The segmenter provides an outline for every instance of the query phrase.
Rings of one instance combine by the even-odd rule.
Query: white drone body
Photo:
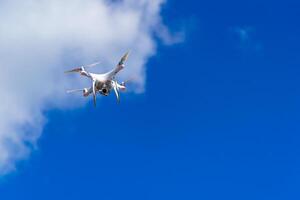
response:
[[[84,66],[78,67],[74,69],[64,72],[66,73],[70,73],[75,72],[80,73],[80,75],[88,77],[92,82],[92,86],[89,88],[78,89],[72,90],[68,90],[67,93],[78,92],[76,91],[81,91],[83,92],[83,96],[86,97],[90,95],[91,94],[93,94],[94,104],[96,107],[96,96],[98,92],[102,95],[107,96],[110,94],[111,90],[114,90],[118,103],[120,100],[119,90],[123,91],[126,90],[125,82],[120,83],[120,84],[116,81],[115,77],[125,66],[124,64],[128,57],[129,53],[127,52],[121,59],[118,64],[115,68],[108,72],[103,74],[99,74],[91,73],[86,70],[87,67],[91,67],[99,64],[99,62]]]

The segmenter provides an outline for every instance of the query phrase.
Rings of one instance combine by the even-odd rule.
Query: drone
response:
[[[125,67],[124,62],[128,59],[129,53],[128,51],[121,59],[115,68],[110,71],[106,73],[100,74],[91,73],[86,70],[86,68],[93,67],[99,64],[101,62],[92,63],[94,64],[84,65],[68,71],[65,71],[65,73],[78,73],[83,76],[87,77],[92,81],[92,85],[90,88],[76,89],[72,90],[68,90],[67,93],[79,92],[83,92],[83,96],[88,97],[91,93],[93,96],[93,100],[95,108],[96,106],[96,96],[98,93],[104,96],[108,96],[111,92],[113,89],[117,99],[118,104],[120,101],[120,91],[125,91],[126,89],[126,83],[127,81],[119,83],[118,83],[116,79],[116,75]]]

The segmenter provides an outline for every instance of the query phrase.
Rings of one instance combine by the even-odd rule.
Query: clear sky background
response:
[[[186,36],[183,43],[167,46],[159,42],[157,54],[148,61],[147,65],[145,93],[139,94],[121,94],[121,104],[117,105],[114,95],[99,100],[97,109],[93,109],[92,100],[84,107],[68,110],[51,110],[46,113],[48,121],[38,142],[38,147],[27,161],[19,163],[17,171],[3,178],[0,183],[0,200],[105,199],[225,199],[233,200],[248,199],[300,199],[300,129],[299,125],[300,101],[299,84],[300,64],[300,35],[299,16],[300,1],[289,0],[280,2],[252,0],[253,1],[191,1],[169,0],[163,7],[162,15],[165,23],[172,29],[184,26]]]

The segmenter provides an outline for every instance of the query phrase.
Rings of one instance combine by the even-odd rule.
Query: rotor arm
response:
[[[125,66],[125,61],[128,59],[129,53],[128,51],[120,60],[115,68],[110,71],[106,73],[105,72],[105,76],[109,79],[114,79],[118,72],[119,73]]]

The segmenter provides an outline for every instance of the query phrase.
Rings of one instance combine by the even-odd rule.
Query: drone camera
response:
[[[108,89],[107,88],[103,88],[100,93],[103,95],[107,96],[109,93]]]

